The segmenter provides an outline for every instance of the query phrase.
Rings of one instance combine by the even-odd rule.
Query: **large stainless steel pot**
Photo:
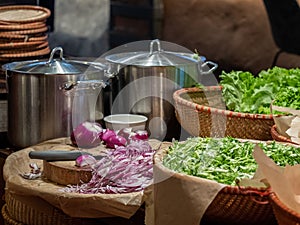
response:
[[[169,140],[173,138],[179,138],[180,132],[180,125],[176,119],[172,96],[174,91],[183,87],[190,87],[201,82],[206,75],[212,75],[213,71],[217,68],[217,64],[213,62],[205,60],[205,57],[197,55],[191,52],[182,52],[169,50],[170,49],[184,49],[176,47],[179,45],[171,43],[157,40],[137,42],[138,44],[146,46],[149,49],[145,51],[125,51],[132,48],[128,43],[125,47],[125,50],[114,50],[115,53],[106,53],[105,60],[110,64],[107,72],[111,74],[110,85],[111,92],[110,95],[111,113],[132,113],[144,115],[148,117],[148,128],[153,138]],[[168,50],[162,48],[163,44]]]
[[[6,72],[8,92],[8,138],[11,144],[19,148],[26,147],[53,138],[69,136],[73,127],[86,120],[98,120],[103,118],[103,106],[100,92],[105,84],[101,79],[103,74],[103,70],[97,66],[84,62],[63,59],[63,49],[59,47],[52,49],[50,57],[48,61],[34,60],[18,62],[14,62],[3,65],[3,68]],[[87,80],[86,76],[97,78],[97,80]],[[58,58],[54,58],[55,53],[60,53]]]

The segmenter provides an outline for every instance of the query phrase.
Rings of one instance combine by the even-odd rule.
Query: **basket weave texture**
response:
[[[202,219],[201,225],[215,224],[213,225],[233,225],[242,224],[253,225],[257,224],[270,225],[277,225],[277,223],[271,206],[268,202],[268,198],[269,192],[260,190],[255,188],[249,188],[241,187],[227,186],[221,190],[206,211]]]
[[[290,209],[279,200],[275,193],[271,193],[269,196],[270,202],[272,206],[273,210],[274,213],[278,223],[278,225],[296,225],[300,224],[300,214]]]
[[[236,112],[226,110],[225,104],[222,97],[221,86],[209,86],[201,89],[197,88],[186,88],[175,91],[173,97],[175,102],[176,116],[181,126],[193,136],[208,137],[222,137],[229,136],[237,138],[246,139],[267,140],[271,140],[272,138],[270,131],[274,123],[273,116],[264,114],[256,114]]]
[[[1,210],[1,214],[3,218],[4,222],[4,225],[23,225],[23,223],[16,221],[10,217],[10,216],[7,210],[7,206],[8,205],[4,204]]]
[[[13,192],[7,191],[5,194],[6,203],[4,208],[2,208],[2,214],[6,223],[5,225],[61,225],[99,225],[103,224],[116,225],[122,224],[123,225],[138,225],[143,224],[144,219],[145,215],[144,207],[142,207],[129,219],[118,217],[96,218],[79,218],[71,217],[66,214],[61,210],[44,201],[44,200],[35,196],[21,196],[17,195]]]
[[[6,192],[5,197],[7,214],[10,215],[11,219],[16,220],[14,221],[19,221],[25,224],[36,225],[59,225],[67,224],[82,225],[82,220],[78,218],[72,218],[65,214],[60,210],[56,208],[39,198],[32,196],[27,197],[18,196],[9,192]],[[32,205],[27,203],[31,201]]]

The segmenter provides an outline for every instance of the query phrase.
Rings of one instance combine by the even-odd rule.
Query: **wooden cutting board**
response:
[[[64,161],[48,162],[44,160],[43,163],[43,177],[48,180],[55,183],[63,185],[76,184],[86,183],[91,179],[92,175],[92,170],[90,167],[82,168],[75,166],[75,161]]]
[[[43,178],[55,183],[63,185],[87,183],[91,179],[92,175],[92,171],[91,167],[87,166],[88,167],[79,167],[75,165],[75,160],[73,161],[52,161],[50,162],[43,160]],[[103,151],[107,150],[104,145],[96,148],[85,150],[84,151],[88,152],[94,155],[98,155]],[[71,151],[69,150],[71,149],[67,150],[65,151]]]

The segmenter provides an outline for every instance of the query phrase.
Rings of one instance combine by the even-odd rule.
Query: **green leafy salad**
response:
[[[255,145],[255,143],[248,141],[242,142],[235,138],[227,137],[218,139],[214,138],[190,137],[186,141],[182,142],[175,141],[169,148],[167,153],[163,159],[163,165],[168,168],[176,172],[217,181],[217,182],[229,185],[235,185],[237,180],[244,179],[248,179],[252,178],[257,168],[257,164],[252,155]],[[282,166],[300,164],[300,148],[290,145],[286,145],[273,141],[269,143],[260,142],[259,145],[268,157],[269,157],[278,165]]]
[[[256,76],[249,72],[240,71],[222,72],[220,76],[220,84],[222,87],[222,93],[227,109],[232,111],[248,113],[263,114],[270,114],[270,106],[273,99],[275,105],[289,107],[296,109],[300,109],[300,68],[289,69],[278,67],[274,67],[267,70],[263,70]]]

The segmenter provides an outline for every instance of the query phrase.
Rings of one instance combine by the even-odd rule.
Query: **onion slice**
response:
[[[98,161],[91,155],[82,155],[78,157],[77,158],[75,162],[75,165],[79,167],[91,166],[92,165],[96,163]]]

